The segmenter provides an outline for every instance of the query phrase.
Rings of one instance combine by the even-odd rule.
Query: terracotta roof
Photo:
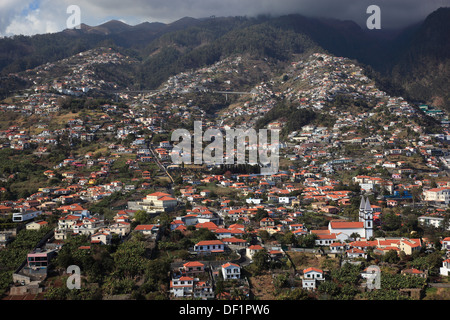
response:
[[[336,239],[336,234],[332,233],[333,234],[318,234],[318,236],[319,240],[328,239]]]
[[[364,253],[364,251],[357,248],[352,248],[346,251],[348,253]]]
[[[204,240],[206,241],[201,241],[196,244],[197,246],[212,245],[223,245],[223,242],[219,240]]]
[[[258,245],[252,245],[248,247],[249,249],[254,250],[260,250],[264,249],[262,246]]]
[[[79,220],[80,218],[79,216],[71,215],[67,215],[64,217],[59,218],[59,220]]]
[[[227,263],[223,265],[222,264],[222,268],[227,268],[231,266],[240,268],[240,266],[236,264],[228,262],[229,263]]]
[[[410,269],[407,269],[403,270],[403,273],[421,274],[425,273],[424,272],[414,268]]]
[[[204,265],[203,263],[196,261],[191,261],[193,262],[188,262],[182,265],[185,267],[203,267]]]
[[[246,240],[233,237],[229,238],[224,238],[221,240],[225,242],[238,243],[244,243],[248,242]]]
[[[197,229],[204,228],[211,230],[215,230],[218,229],[217,225],[212,222],[206,222],[202,223],[195,224],[197,225],[195,226]]]
[[[164,196],[158,199],[159,200],[163,201],[176,200],[175,198],[168,196]]]
[[[149,196],[154,196],[158,197],[169,196],[171,195],[166,193],[160,192],[156,192],[154,193],[146,195]]]
[[[230,233],[232,232],[228,229],[222,228],[218,228],[213,232],[218,233]]]
[[[332,247],[345,246],[345,244],[339,242],[335,242],[331,244],[330,243],[330,247]]]
[[[331,221],[330,224],[332,229],[357,229],[365,227],[363,222],[355,222],[337,221]]]
[[[309,267],[309,268],[303,270],[303,273],[307,273],[313,271],[321,273],[323,273],[323,271],[317,268],[313,267]]]
[[[155,225],[139,225],[137,226],[136,226],[135,230],[142,231],[140,230],[144,230],[145,232],[145,230],[149,231],[153,229]]]

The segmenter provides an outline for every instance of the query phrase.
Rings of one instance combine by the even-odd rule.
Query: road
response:
[[[428,286],[432,287],[441,288],[450,288],[450,284],[448,283],[428,283]]]
[[[165,173],[169,178],[171,180],[172,184],[174,184],[174,180],[162,163],[159,161],[157,156],[153,149],[153,146],[149,146],[151,147],[149,148],[152,154],[154,160],[162,171],[166,172]]]

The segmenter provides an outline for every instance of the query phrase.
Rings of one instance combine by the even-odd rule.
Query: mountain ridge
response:
[[[0,68],[2,76],[19,72],[50,62],[59,60],[96,47],[115,47],[120,51],[141,61],[141,65],[136,74],[136,84],[139,89],[156,88],[170,76],[186,70],[212,64],[233,54],[250,54],[257,57],[285,61],[291,59],[293,54],[299,54],[309,50],[328,52],[334,55],[354,59],[372,69],[386,87],[401,90],[415,99],[427,102],[436,101],[443,107],[450,109],[449,98],[444,89],[448,86],[449,49],[444,42],[449,37],[445,29],[446,21],[450,21],[450,8],[441,8],[432,13],[421,23],[399,30],[382,30],[370,32],[352,21],[343,21],[334,19],[314,18],[293,14],[273,18],[264,16],[254,18],[242,17],[223,17],[198,19],[186,17],[168,24],[156,22],[146,22],[133,26],[117,20],[112,20],[95,27],[84,25],[79,29],[65,30],[59,33],[29,37],[19,36],[0,40]],[[432,89],[426,91],[428,85]]]

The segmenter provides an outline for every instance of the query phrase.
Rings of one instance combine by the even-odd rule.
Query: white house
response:
[[[175,219],[177,220],[172,221],[170,227],[171,231],[175,230],[176,229],[180,226],[184,226],[186,224],[181,220]]]
[[[258,245],[252,245],[246,248],[246,256],[250,259],[252,259],[255,253],[256,253],[264,249],[262,246]]]
[[[91,243],[98,243],[106,245],[109,245],[111,242],[111,234],[108,232],[98,232],[100,233],[93,234],[91,237]]]
[[[342,253],[346,248],[347,247],[345,243],[337,242],[333,242],[335,243],[330,244],[330,251],[333,253]]]
[[[193,262],[188,262],[183,264],[183,267],[180,268],[180,272],[181,271],[189,275],[192,274],[201,273],[205,272],[205,266],[203,263],[196,261],[191,261]]]
[[[449,276],[450,268],[450,259],[447,259],[443,261],[443,265],[440,269],[440,274],[445,276]]]
[[[209,240],[204,241],[201,241],[194,245],[194,251],[198,253],[216,253],[223,252],[225,248],[225,244],[222,241],[218,240]]]
[[[382,167],[389,168],[396,168],[396,164],[391,162],[386,162],[382,164]]]
[[[157,237],[160,230],[159,227],[159,225],[151,224],[149,225],[140,225],[136,226],[134,230],[135,232],[139,232],[145,235],[148,235],[153,237]]]
[[[172,294],[176,297],[185,297],[191,295],[192,295],[194,287],[194,278],[186,276],[184,276],[177,279],[172,279],[170,282],[170,293]]]
[[[248,198],[247,200],[246,198],[246,203],[251,204],[256,204],[254,205],[261,204],[262,200],[263,199],[253,198]]]
[[[48,225],[48,222],[44,221],[33,221],[35,222],[31,222],[26,225],[26,229],[29,230],[38,230],[43,227]]]
[[[290,224],[288,227],[290,231],[295,231],[300,230],[307,231],[306,226],[305,228],[304,224],[300,224],[296,223],[297,224]]]
[[[72,225],[71,229],[74,234],[78,234],[91,235],[95,233],[102,227],[103,227],[103,221],[100,220],[96,218],[85,218],[81,220],[78,220],[76,224]]]
[[[426,226],[432,226],[436,228],[443,227],[444,222],[444,218],[440,217],[426,216],[420,216],[419,218],[418,216],[418,221],[421,225]],[[447,227],[447,230],[450,230],[450,223]]]
[[[12,221],[15,222],[21,222],[25,221],[30,220],[37,217],[42,214],[42,211],[30,210],[28,211],[26,211],[17,213],[13,213]]]
[[[364,222],[357,222],[337,221],[330,221],[329,224],[328,228],[331,234],[335,234],[340,235],[338,238],[339,241],[344,241],[351,237],[351,234],[356,233],[360,235],[360,237],[365,238],[366,236],[366,232],[364,226]]]
[[[364,251],[360,249],[356,248],[352,248],[346,251],[346,253],[347,257],[351,259],[362,258],[367,258],[367,253]]]
[[[162,212],[169,211],[173,209],[177,206],[178,201],[169,194],[161,192],[154,192],[156,193],[149,194],[138,204],[145,210],[150,213]]]
[[[319,269],[312,267],[305,269],[303,271],[302,287],[305,289],[310,290],[314,290],[316,289],[318,285],[318,281],[323,281],[325,280],[323,271]]]
[[[291,198],[289,197],[279,197],[278,200],[279,203],[290,204],[291,200]]]
[[[124,236],[128,234],[131,230],[131,224],[127,222],[121,221],[118,222],[109,226],[110,231],[115,234],[117,234],[123,237]]]
[[[450,250],[450,237],[447,237],[443,239],[441,243],[442,243],[442,249],[449,250]]]
[[[218,239],[230,238],[232,235],[232,234],[231,230],[222,228],[217,228],[214,232],[216,235]]]
[[[225,280],[230,279],[240,279],[240,266],[236,264],[228,262],[228,263],[225,264],[221,266],[222,273],[223,277]]]
[[[450,188],[442,187],[444,188],[434,188],[426,190],[423,191],[424,201],[427,201],[432,203],[441,204],[448,204],[450,201]]]
[[[317,234],[317,238],[318,237],[315,241],[315,245],[318,246],[328,246],[334,243],[335,242],[339,241],[335,233],[321,233]]]

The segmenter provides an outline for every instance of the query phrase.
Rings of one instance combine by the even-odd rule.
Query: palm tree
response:
[[[351,238],[354,240],[359,239],[361,237],[359,233],[355,232],[354,232],[350,235],[350,239]]]

